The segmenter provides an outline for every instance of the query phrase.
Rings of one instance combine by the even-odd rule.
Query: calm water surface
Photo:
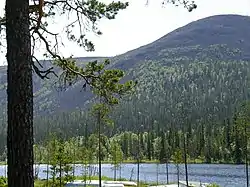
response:
[[[200,164],[188,164],[188,175],[190,181],[199,181],[211,183],[215,182],[216,183],[223,187],[246,187],[246,178],[245,169],[244,165],[232,165]],[[165,164],[158,164],[158,177],[157,176],[157,164],[140,164],[140,180],[147,182],[156,182],[158,178],[159,183],[166,183],[166,168]],[[120,177],[128,179],[137,180],[137,164],[122,164],[121,171],[117,170],[117,177]],[[112,177],[114,176],[114,171],[112,165],[108,164],[102,164],[102,175]],[[177,181],[176,166],[172,164],[169,164],[169,180],[173,182]],[[46,178],[46,170],[47,165],[40,165],[39,178]],[[75,165],[75,175],[83,175],[83,169],[81,165]],[[180,180],[185,180],[185,174],[184,165],[180,165]],[[5,176],[6,174],[6,166],[0,166],[0,175]],[[92,165],[92,172],[98,172],[98,165]]]

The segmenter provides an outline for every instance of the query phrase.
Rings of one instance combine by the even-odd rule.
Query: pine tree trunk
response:
[[[33,98],[32,77],[31,54],[31,42],[29,28],[29,0],[6,0],[6,26],[7,48],[7,58],[8,64],[7,77],[8,85],[7,89],[8,109],[8,128],[7,132],[8,170],[8,187],[34,187],[33,164],[34,162],[33,157]]]
[[[168,166],[168,160],[167,158],[166,166],[166,170],[167,180],[167,184],[169,184],[169,173],[168,169],[169,171]]]
[[[246,174],[246,178],[247,182],[246,180],[246,186],[249,187],[249,181],[248,166],[248,140],[247,131],[247,127],[246,124],[244,129],[245,137],[245,162]]]
[[[187,161],[187,156],[186,141],[186,136],[184,133],[184,155],[185,169],[186,183],[187,187],[189,186],[188,177]]]
[[[180,174],[179,171],[179,164],[177,164],[177,181],[178,187],[180,187],[179,178],[180,178],[179,175]]]

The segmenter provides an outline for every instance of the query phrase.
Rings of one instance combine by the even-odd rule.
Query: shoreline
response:
[[[208,163],[200,161],[191,161],[186,164],[194,164],[215,165],[213,164],[220,165],[244,165],[244,163],[240,164],[233,163],[227,162],[216,162]],[[166,164],[166,162],[160,162],[156,160],[143,160],[139,163],[142,164]],[[122,162],[120,163],[122,164],[137,164],[137,161],[135,160],[126,160]],[[44,162],[34,162],[34,164],[38,165],[42,165],[42,164],[46,165],[48,163]],[[110,161],[102,161],[102,164],[111,164],[114,162]],[[3,161],[0,161],[0,166],[8,165],[7,164],[7,163]],[[83,162],[77,161],[74,163],[71,164],[84,164]],[[96,161],[91,163],[89,164],[98,164],[98,162]],[[173,164],[175,163],[171,161],[167,164]],[[181,163],[179,164],[183,164],[185,163]]]

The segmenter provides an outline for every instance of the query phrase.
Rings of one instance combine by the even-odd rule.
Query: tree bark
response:
[[[7,53],[6,55],[8,64],[7,77],[8,85],[7,89],[8,107],[8,128],[7,132],[8,170],[8,187],[34,187],[33,164],[34,163],[33,156],[33,94],[32,81],[31,48],[31,41],[29,29],[29,0],[7,0],[5,9],[6,11],[6,26],[7,48]]]
[[[189,186],[188,176],[187,161],[187,156],[186,141],[186,134],[184,134],[184,156],[185,168],[186,182],[187,187]]]

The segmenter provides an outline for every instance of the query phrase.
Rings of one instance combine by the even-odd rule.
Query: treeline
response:
[[[246,136],[240,126],[236,122],[237,120],[235,116],[235,121],[226,120],[223,127],[213,126],[201,126],[198,128],[193,129],[190,127],[186,130],[188,131],[178,130],[173,126],[166,131],[159,129],[159,134],[151,131],[134,133],[132,132],[125,132],[109,137],[102,134],[101,141],[101,160],[115,163],[119,163],[123,161],[133,161],[137,160],[139,155],[140,160],[149,160],[147,161],[157,160],[162,162],[173,161],[173,157],[176,151],[181,150],[183,154],[184,148],[184,135],[186,135],[186,140],[188,159],[191,162],[220,163],[234,163],[239,164],[244,163],[245,157],[246,143],[245,145]],[[80,155],[84,155],[88,157],[88,161],[92,163],[98,161],[98,137],[95,133],[90,135],[75,137],[64,142],[64,147],[67,147],[72,155],[71,157],[75,159],[75,161],[83,161]],[[39,150],[43,152],[41,160],[35,160],[38,162],[46,162],[46,154],[44,154],[48,149],[45,143],[37,145],[36,155],[39,155]]]
[[[233,116],[233,120],[225,120],[223,125],[201,125],[194,129],[191,125],[187,125],[185,129],[179,129],[172,125],[167,129],[163,129],[155,120],[154,124],[156,131],[147,130],[149,131],[138,130],[136,133],[128,131],[110,136],[102,134],[100,141],[101,143],[101,160],[111,162],[116,165],[122,162],[135,161],[139,158],[142,161],[152,161],[169,162],[174,160],[174,155],[181,150],[183,156],[184,154],[184,143],[186,144],[186,150],[188,161],[195,163],[233,163],[240,164],[245,162],[247,150],[247,143],[249,147],[249,134],[245,130],[245,126],[248,119],[245,117],[245,113],[240,112]],[[37,142],[35,148],[35,161],[38,163],[48,163],[48,160],[50,152],[57,150],[57,146],[61,145],[65,150],[71,159],[72,163],[80,162],[97,163],[99,153],[98,144],[99,141],[97,133],[90,134],[86,125],[83,131],[78,130],[78,134],[71,138],[58,134],[49,135],[45,137],[45,141]],[[0,160],[4,160],[5,155],[3,154]],[[185,143],[184,140],[184,135],[186,138]]]

